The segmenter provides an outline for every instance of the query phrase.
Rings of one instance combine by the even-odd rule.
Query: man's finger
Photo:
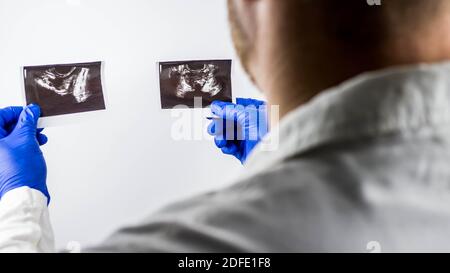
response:
[[[40,110],[39,106],[35,105],[31,105],[24,108],[19,117],[19,119],[16,126],[15,127],[13,132],[19,133],[32,134],[33,134],[33,136],[37,134],[37,123],[40,116]]]
[[[23,107],[17,106],[11,106],[1,109],[0,110],[0,127],[4,128],[6,126],[10,126],[17,123],[19,117],[23,109]]]
[[[224,154],[231,155],[235,155],[237,153],[238,149],[236,145],[233,144],[235,143],[230,142],[229,145],[226,146],[222,148],[221,149]]]
[[[256,99],[246,98],[237,98],[236,100],[236,104],[244,106],[250,106],[250,105],[258,107],[267,104],[263,101],[257,100]]]
[[[218,138],[215,138],[214,141],[217,147],[220,149],[228,145],[228,141],[222,137]]]
[[[42,134],[38,134],[36,137],[37,140],[40,146],[42,146],[46,144],[47,144],[48,140],[48,137],[46,135]]]
[[[208,126],[208,129],[207,130],[209,135],[215,136],[216,129],[215,122],[216,121],[212,121]]]
[[[211,105],[211,110],[212,114],[220,117],[224,114],[222,114],[225,107],[234,106],[234,104],[232,103],[220,101],[214,101]]]

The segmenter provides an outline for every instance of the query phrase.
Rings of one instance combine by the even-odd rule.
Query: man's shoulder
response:
[[[334,168],[324,161],[312,159],[295,159],[291,160],[280,162],[262,171],[255,173],[250,176],[246,176],[242,179],[236,179],[238,180],[223,193],[232,192],[241,192],[247,189],[251,191],[256,190],[261,191],[268,195],[280,193],[284,191],[290,191],[295,190],[297,193],[310,191],[312,186],[313,187],[329,183],[330,177],[325,174],[332,172]]]
[[[285,206],[286,212],[290,208],[294,208],[299,209],[302,203],[298,200],[305,200],[313,198],[317,201],[325,195],[336,195],[336,185],[332,186],[335,176],[331,175],[333,167],[324,162],[312,160],[293,160],[276,164],[265,170],[243,178],[236,179],[230,186],[193,197],[167,207],[162,211],[167,211],[180,210],[184,211],[194,209],[195,212],[203,211],[226,210],[234,211],[236,207],[243,208],[262,209],[260,208],[269,209],[263,204],[270,204],[270,208]]]
[[[328,216],[335,214],[331,199],[336,197],[324,183],[319,171],[314,171],[310,164],[318,165],[314,162],[296,161],[273,165],[270,169],[240,180],[235,181],[231,186],[179,202],[169,206],[150,216],[139,224],[131,227],[124,228],[108,239],[106,244],[96,249],[98,251],[110,250],[131,251],[182,251],[193,252],[218,251],[222,252],[251,251],[261,252],[268,251],[295,251],[303,249],[301,243],[307,238],[314,239],[318,229],[329,227]]]

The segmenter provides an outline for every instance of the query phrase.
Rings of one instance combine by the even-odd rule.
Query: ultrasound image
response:
[[[160,70],[161,101],[163,109],[170,109],[178,105],[184,105],[190,107],[195,107],[194,102],[194,97],[201,97],[202,101],[203,107],[209,106],[214,100],[232,101],[231,76],[231,60],[211,60],[209,61],[196,61],[174,62],[164,62],[159,64]]]
[[[43,117],[92,111],[106,109],[103,93],[101,78],[101,62],[87,63],[70,64],[24,67],[25,92],[26,94],[27,104],[34,103],[40,105]]]

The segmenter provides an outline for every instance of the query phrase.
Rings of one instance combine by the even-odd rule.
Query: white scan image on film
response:
[[[213,101],[217,100],[231,102],[232,100],[232,82],[231,78],[232,66],[232,60],[228,59],[222,59],[218,60],[196,60],[178,61],[158,62],[159,80],[159,86],[161,98],[161,103],[162,109],[170,109],[180,106],[186,106],[189,108],[204,108],[209,106]],[[201,100],[201,104],[195,104],[196,99]]]
[[[203,64],[203,67],[198,69],[191,68],[189,64],[180,64],[182,65],[175,66],[170,69],[169,77],[171,78],[175,77],[178,78],[177,92],[176,95],[181,98],[184,98],[186,93],[195,92],[196,86],[200,87],[201,92],[208,93],[212,97],[218,94],[223,90],[223,85],[216,78],[216,73],[219,67],[213,64]]]
[[[53,92],[60,96],[73,95],[77,102],[80,103],[84,102],[90,97],[91,93],[87,88],[87,81],[90,68],[83,68],[73,67],[66,73],[57,71],[57,68],[54,67],[44,71],[41,76],[38,76],[34,81],[43,88]]]
[[[52,126],[69,123],[80,120],[84,117],[95,115],[91,112],[102,110],[106,110],[106,102],[103,88],[102,73],[103,62],[90,62],[88,63],[56,64],[52,65],[27,66],[23,67],[24,85],[26,104],[38,104],[41,109],[42,117],[40,120],[40,126]]]

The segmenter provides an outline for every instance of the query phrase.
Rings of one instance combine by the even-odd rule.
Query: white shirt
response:
[[[249,158],[241,175],[231,187],[174,204],[147,218],[137,225],[126,227],[116,232],[100,245],[87,251],[119,252],[366,252],[374,246],[379,250],[388,252],[411,251],[450,251],[450,131],[450,63],[391,69],[364,74],[323,92],[307,104],[288,114],[267,138],[279,141],[279,148],[273,151],[265,151],[260,144]],[[18,189],[7,194],[0,204],[0,249],[16,251],[52,251],[51,234],[45,201],[39,193],[28,189]]]
[[[47,206],[47,198],[39,191],[26,187],[21,187],[6,193],[1,200],[0,205],[0,252],[52,252],[55,250],[53,233],[49,218],[49,214]]]

